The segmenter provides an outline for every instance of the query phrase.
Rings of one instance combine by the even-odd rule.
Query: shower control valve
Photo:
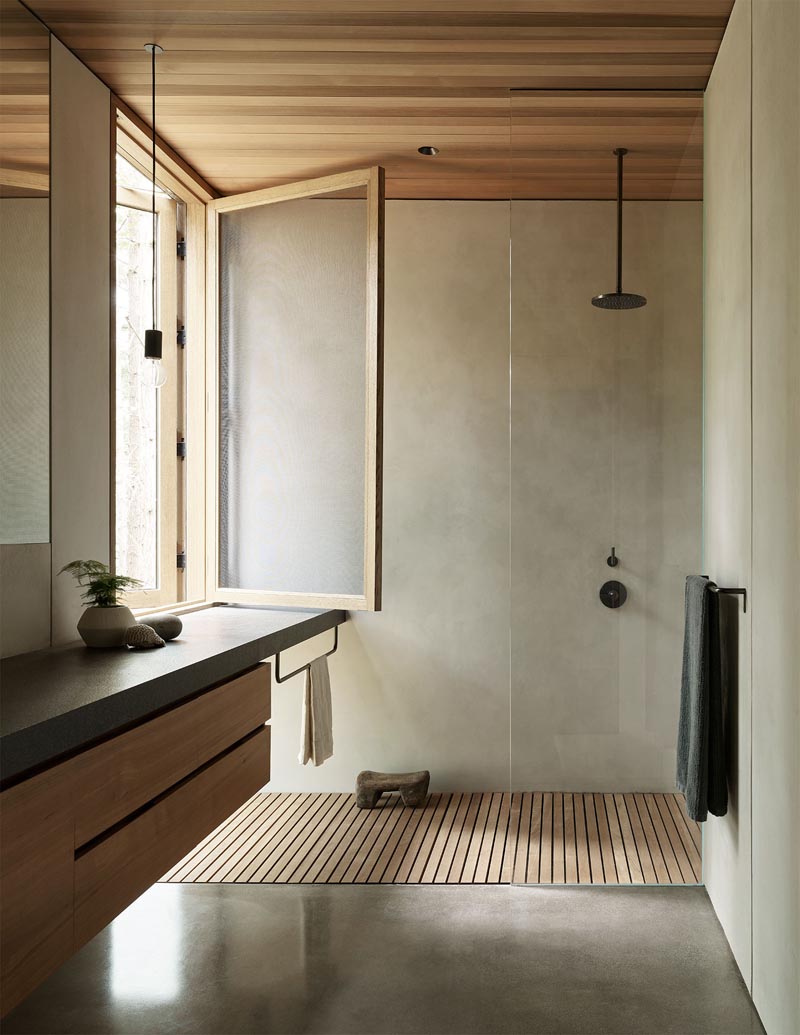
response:
[[[625,585],[618,581],[614,580],[604,583],[600,590],[599,595],[601,601],[606,607],[614,609],[621,607],[625,602],[627,598],[627,591]]]

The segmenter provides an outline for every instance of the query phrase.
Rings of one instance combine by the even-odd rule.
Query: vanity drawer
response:
[[[74,944],[76,950],[94,936],[250,797],[266,784],[269,778],[270,727],[262,728],[171,790],[139,814],[82,851],[75,857]]]
[[[73,875],[74,855],[70,787],[57,769],[50,769],[0,793],[0,993],[3,1016],[73,953]]]
[[[139,809],[266,722],[270,715],[270,669],[268,664],[262,664],[247,673],[166,712],[77,756],[68,763],[74,783],[75,849],[79,848]]]

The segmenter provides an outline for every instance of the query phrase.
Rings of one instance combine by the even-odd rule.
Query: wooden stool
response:
[[[423,805],[427,796],[430,777],[429,771],[390,774],[372,771],[363,771],[358,774],[356,782],[356,804],[358,808],[371,809],[375,807],[383,792],[399,791],[404,806],[415,807]]]

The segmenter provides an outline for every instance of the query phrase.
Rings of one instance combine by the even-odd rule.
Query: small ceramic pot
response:
[[[127,629],[136,624],[136,620],[129,607],[122,605],[118,605],[111,607],[90,607],[85,609],[77,626],[78,631],[86,646],[94,648],[124,647]]]

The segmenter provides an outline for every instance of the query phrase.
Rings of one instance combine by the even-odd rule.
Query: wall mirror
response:
[[[0,486],[0,544],[46,543],[50,538],[50,372],[49,259],[50,170],[49,149],[49,32],[18,0],[0,0],[0,73],[3,83],[0,110]]]

